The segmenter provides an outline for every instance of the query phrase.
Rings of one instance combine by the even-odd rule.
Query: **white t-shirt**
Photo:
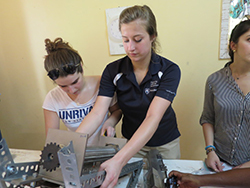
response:
[[[54,88],[47,94],[42,107],[47,110],[52,111],[57,113],[59,117],[68,129],[69,130],[75,132],[78,127],[87,114],[90,112],[94,105],[97,97],[98,92],[87,102],[84,104],[78,104],[71,99],[59,86],[57,86]],[[108,116],[108,111],[102,123],[95,132],[88,140],[87,146],[93,146],[98,144],[101,131],[102,127]],[[113,100],[113,102],[112,106],[114,102]]]

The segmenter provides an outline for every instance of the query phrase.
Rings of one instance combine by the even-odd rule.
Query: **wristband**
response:
[[[213,147],[209,148],[206,150],[206,155],[208,155],[211,151],[215,151]]]
[[[205,147],[205,151],[206,150],[211,147],[212,148],[215,150],[216,150],[215,146],[211,145],[209,145]]]

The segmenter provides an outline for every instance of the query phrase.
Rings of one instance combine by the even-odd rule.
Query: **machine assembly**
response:
[[[40,161],[21,163],[15,163],[7,144],[4,138],[1,138],[0,143],[0,188],[13,187],[42,187],[46,188],[53,187],[80,188],[88,188],[99,187],[105,179],[106,173],[105,171],[98,171],[101,163],[113,157],[127,141],[115,138],[102,137],[99,145],[92,147],[87,147],[87,140],[88,136],[84,134],[54,129],[50,129],[47,136],[44,148],[41,152]],[[156,151],[152,150],[148,155],[147,159],[143,159],[128,163],[123,167],[119,177],[130,176],[126,188],[141,187],[150,188],[153,187],[170,187],[164,182],[168,182],[166,176],[166,172],[167,170],[163,163],[160,155],[156,149]],[[138,183],[139,176],[142,175],[142,169],[148,173],[144,173],[143,182]]]

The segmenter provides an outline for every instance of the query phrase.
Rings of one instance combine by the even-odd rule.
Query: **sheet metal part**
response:
[[[138,161],[126,164],[122,169],[121,174],[120,172],[119,178],[130,174],[130,177],[128,182],[126,188],[135,188],[137,184],[139,175],[140,175],[143,165],[143,160],[140,160]],[[81,176],[80,179],[81,184],[82,182],[82,187],[85,188],[91,188],[96,187],[101,185],[105,178],[106,174],[106,172],[104,171],[99,171],[101,172],[97,172]]]
[[[130,171],[131,175],[129,181],[126,187],[127,188],[135,188],[137,185],[139,176],[140,176],[143,166],[144,163],[143,160],[141,160],[139,161],[127,164],[124,166],[120,175],[121,178],[123,176],[123,172],[124,174],[127,173],[129,173]],[[124,172],[122,171],[126,171]]]
[[[1,155],[0,160],[0,170],[1,176],[4,176],[1,174],[4,173],[6,169],[6,165],[9,164],[14,164],[14,162],[8,147],[6,142],[4,138],[0,140],[0,157]],[[5,177],[3,177],[1,177],[3,178]]]
[[[108,144],[108,145],[101,147],[99,146],[87,147],[85,151],[84,162],[84,166],[86,163],[93,162],[102,162],[107,160],[111,158],[118,152],[119,148],[115,145]]]
[[[77,166],[75,157],[73,149],[72,142],[67,146],[58,151],[59,161],[60,159],[61,168],[64,180],[64,184],[66,188],[80,187],[85,188],[91,188],[96,187],[101,185],[105,178],[106,173],[107,172],[103,171],[98,172],[98,168],[93,172],[87,174],[83,174],[83,175],[79,177],[79,173],[75,170]],[[141,159],[141,161],[130,163],[124,166],[121,172],[119,177],[121,177],[127,175],[131,173],[131,176],[128,183],[127,188],[131,188],[135,187],[138,180],[138,177],[141,172],[142,166],[143,166],[143,162]]]
[[[164,182],[167,177],[167,169],[163,162],[162,157],[157,149],[151,149],[147,155],[147,163],[148,161],[147,168],[147,172],[145,178],[145,185],[143,185],[147,188],[151,188],[154,187],[159,188],[163,188],[165,187],[165,183]]]
[[[19,185],[21,184],[25,184],[28,182],[32,182],[37,181],[41,179],[38,175],[39,171],[39,163],[38,161],[34,162],[20,163],[15,163],[9,149],[7,144],[4,138],[3,137],[1,141],[0,139],[0,176],[1,174],[0,181],[1,181],[0,188],[4,186],[5,182],[9,182],[11,184],[15,184]]]
[[[69,145],[64,147],[57,152],[58,156],[61,166],[62,173],[65,187],[68,188],[81,188],[81,186],[78,169],[77,166],[76,155],[75,155],[73,146],[72,141],[71,141]]]
[[[68,145],[71,141],[73,141],[73,145],[76,156],[78,172],[79,170],[80,172],[83,166],[84,156],[86,148],[88,135],[87,134],[79,133],[63,130],[53,129],[49,129],[48,132],[45,143],[45,148],[48,144],[53,143],[57,143],[60,147],[61,148]],[[45,168],[44,170],[41,166],[39,173],[43,178],[44,180],[61,185],[65,184],[64,183],[61,168],[56,168],[56,170],[48,171]]]
[[[0,151],[1,155],[0,160],[0,169],[1,179],[5,180],[6,181],[10,181],[13,179],[21,178],[25,179],[25,176],[32,176],[34,177],[38,175],[39,169],[39,162],[18,163],[14,163],[14,161],[7,145],[5,139],[1,139],[3,140],[0,143],[1,147]]]
[[[122,169],[121,174],[120,172],[119,178],[124,176],[127,175],[131,174],[128,182],[126,187],[128,188],[132,188],[136,187],[137,181],[138,183],[138,178],[141,172],[143,164],[143,160],[139,160],[141,161],[138,161],[126,164]],[[99,171],[101,172],[97,172],[81,176],[80,178],[83,188],[89,188],[96,187],[100,185],[101,185],[105,178],[106,174],[106,172],[104,171]]]

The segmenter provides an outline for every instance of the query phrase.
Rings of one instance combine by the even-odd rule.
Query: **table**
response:
[[[185,173],[202,174],[206,174],[213,173],[208,170],[204,164],[204,162],[200,160],[174,160],[168,159],[170,160],[163,160],[164,163],[167,168],[169,174],[172,170],[177,170]],[[40,159],[41,151],[35,150],[12,149],[11,149],[10,149],[13,159],[15,163],[20,163],[39,161]],[[116,186],[116,188],[122,188],[126,187],[129,177],[122,177],[124,178],[120,178]],[[143,174],[141,174],[139,178],[138,184],[141,184],[142,184],[143,180]],[[133,162],[139,160],[141,160],[141,158],[133,158],[128,162]],[[225,166],[223,169],[228,170],[232,168],[229,166]],[[140,185],[140,188],[144,186]]]

